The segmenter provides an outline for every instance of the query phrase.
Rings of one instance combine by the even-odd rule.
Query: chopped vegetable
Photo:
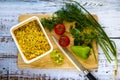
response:
[[[65,31],[65,26],[62,24],[57,24],[54,28],[55,33],[59,35],[62,35]]]
[[[75,54],[76,55],[80,58],[83,59],[87,59],[89,57],[90,53],[90,47],[86,46],[87,47],[81,46],[72,46],[71,49]]]
[[[64,58],[62,54],[59,50],[55,49],[50,53],[50,56],[53,61],[56,65],[60,65],[63,64],[64,60]]]
[[[68,38],[69,37],[64,35],[60,37],[59,40],[59,44],[63,47],[65,47],[69,45],[70,43],[70,39]]]

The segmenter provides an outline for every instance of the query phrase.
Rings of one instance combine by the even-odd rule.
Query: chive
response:
[[[90,39],[92,42],[92,40],[96,40],[96,41],[103,51],[103,52],[105,55],[108,61],[110,62],[112,61],[112,57],[111,57],[110,53],[114,56],[116,63],[117,66],[118,64],[117,57],[116,44],[112,41],[111,41],[105,32],[102,27],[93,17],[86,9],[77,2],[72,0],[68,0],[66,1],[70,1],[70,3],[66,3],[66,5],[61,8],[61,9],[57,11],[53,14],[52,18],[48,19],[43,19],[42,21],[43,25],[46,25],[43,27],[47,27],[50,30],[52,30],[57,23],[62,23],[63,21],[74,22],[76,23],[75,27],[76,25],[75,29],[79,30],[81,35],[78,35],[78,34],[73,32],[73,35],[71,31],[71,33],[74,37],[74,41],[76,43],[76,42],[78,43],[83,42],[83,44],[88,46],[88,44],[84,44],[86,43],[83,41],[87,40],[85,38],[85,34],[81,32],[84,31],[85,28],[88,28],[93,30],[95,31],[91,31],[95,34],[87,35],[87,39]],[[91,39],[91,35],[93,36]],[[78,37],[76,37],[77,34]],[[75,44],[78,45],[79,45],[79,44]],[[94,56],[95,58],[95,53]],[[54,16],[55,15],[57,16]]]
[[[115,58],[115,59],[117,59],[117,52],[116,52],[116,47],[114,46],[115,44],[113,46],[112,42],[107,35],[104,30],[102,29],[101,25],[93,17],[84,7],[80,5],[78,2],[75,1],[72,1],[74,2],[78,5],[88,14],[88,17],[89,17],[88,19],[91,19],[89,20],[95,29],[99,31],[100,35],[103,35],[97,38],[103,38],[107,42],[107,45],[106,44],[100,44],[100,42],[98,41],[99,45],[100,45],[104,52],[108,60],[109,59],[111,61],[111,59],[109,53],[107,52],[107,49],[109,49]],[[105,43],[102,41],[100,39],[101,43]],[[107,46],[107,48],[105,47],[104,46]],[[104,46],[101,45],[104,45]],[[99,39],[98,39],[99,40]],[[109,58],[110,58],[110,59]]]

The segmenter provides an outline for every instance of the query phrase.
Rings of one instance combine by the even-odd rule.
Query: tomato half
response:
[[[54,28],[55,33],[59,35],[62,35],[65,31],[65,26],[62,24],[57,24]]]

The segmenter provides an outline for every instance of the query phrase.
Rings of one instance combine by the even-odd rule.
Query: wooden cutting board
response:
[[[50,55],[47,55],[40,59],[32,63],[28,64],[24,63],[24,62],[21,57],[19,53],[18,54],[18,67],[21,68],[37,68],[52,69],[57,69],[55,68],[64,69],[71,69],[75,68],[72,64],[63,53],[64,58],[64,62],[63,64],[58,66],[59,65],[55,65],[50,57]],[[74,55],[85,68],[89,69],[93,69],[98,67],[98,63],[99,62],[95,61],[93,54],[91,54],[89,58],[86,60],[82,60],[76,56]],[[24,15],[20,15],[19,18],[19,22],[20,22],[30,17],[35,16],[36,16],[40,18],[46,18],[51,16],[52,15],[44,14],[22,14]],[[67,47],[71,52],[70,47],[72,44],[73,46],[73,39],[71,34],[68,34],[69,28],[70,25],[74,23],[72,23],[64,22],[64,25],[67,26],[66,33],[64,34],[72,37],[70,37],[70,41],[71,41],[69,46]],[[98,59],[98,48],[96,43],[94,42],[93,42],[95,53],[96,57],[97,55],[97,61]],[[50,32],[46,29],[45,29],[47,33],[48,37],[51,33],[52,34],[57,37],[60,37],[53,32],[55,31]],[[58,49],[58,48],[54,42],[51,38],[52,37],[49,37],[51,41],[54,48],[54,49]],[[98,20],[97,16],[95,15],[92,16],[97,20]]]

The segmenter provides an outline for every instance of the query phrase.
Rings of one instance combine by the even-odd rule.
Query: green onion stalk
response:
[[[96,39],[96,40],[98,44],[101,48],[102,49],[104,54],[105,54],[106,57],[109,62],[113,61],[112,58],[109,53],[113,53],[112,54],[114,57],[116,65],[116,70],[118,67],[118,61],[117,57],[116,44],[115,45],[114,41],[110,40],[110,39],[105,32],[102,27],[93,17],[82,5],[79,5],[81,4],[75,1],[71,0],[70,0],[72,4],[75,4],[79,6],[80,8],[80,10],[81,8],[86,15],[87,13],[87,17],[89,18],[87,18],[89,22],[92,26],[94,28],[98,31],[99,34],[97,38]]]
[[[47,19],[42,19],[42,24],[51,31],[57,23],[62,23],[64,21],[72,22],[76,22],[77,24],[75,28],[80,31],[82,32],[83,31],[87,28],[93,30],[92,32],[93,33],[89,35],[91,36],[86,36],[87,38],[88,39],[92,41],[92,40],[94,41],[95,40],[99,46],[100,46],[108,61],[111,62],[113,61],[112,57],[113,55],[115,60],[116,66],[116,70],[118,67],[118,62],[117,55],[116,46],[114,42],[115,41],[110,40],[110,39],[105,32],[102,27],[93,17],[84,7],[77,2],[72,0],[65,0],[68,2],[64,2],[67,4],[59,10],[54,13],[51,18]],[[81,35],[78,39],[78,36],[76,39],[80,42],[82,42],[78,40],[81,39]],[[95,57],[95,54],[93,51],[94,55]],[[76,35],[78,34],[73,33]],[[112,55],[109,54],[111,53]],[[85,37],[84,35],[83,37]]]

